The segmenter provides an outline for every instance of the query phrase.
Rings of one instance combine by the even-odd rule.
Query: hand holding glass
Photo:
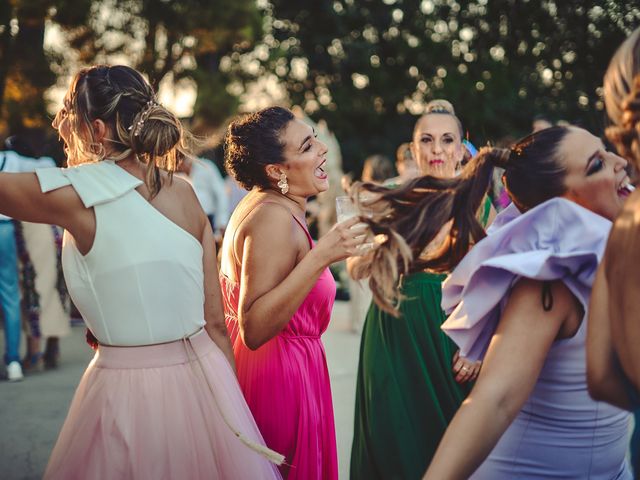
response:
[[[349,196],[338,196],[336,199],[336,204],[337,222],[341,223],[359,215],[360,213]],[[363,243],[357,248],[360,250],[360,254],[364,254],[373,247],[373,243],[370,242],[364,243],[367,235],[363,235],[362,238]],[[357,223],[351,228],[364,226],[367,224],[362,223]]]

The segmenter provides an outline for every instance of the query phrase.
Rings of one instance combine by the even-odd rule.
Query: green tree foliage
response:
[[[90,11],[91,0],[68,1],[38,0],[15,0],[0,2],[0,131],[14,133],[25,129],[42,127],[49,122],[44,96],[44,92],[55,83],[56,77],[51,68],[52,60],[44,49],[45,22],[56,22],[63,28],[83,30]],[[77,37],[78,46],[83,45],[87,37]]]
[[[198,88],[194,114],[197,129],[205,129],[218,126],[237,109],[237,98],[226,90],[226,86],[231,80],[228,74],[220,69],[220,60],[235,50],[247,50],[262,33],[262,15],[252,0],[185,0],[173,2],[158,0],[144,0],[133,3],[139,7],[138,16],[147,21],[144,54],[138,68],[148,73],[153,82],[157,84],[170,72],[176,80],[187,77],[193,80]]]
[[[237,98],[226,90],[230,73],[220,70],[220,60],[233,51],[246,51],[262,33],[262,14],[253,0],[10,0],[0,1],[0,131],[9,134],[25,128],[45,126],[50,120],[46,110],[45,91],[55,83],[57,76],[68,75],[83,65],[108,62],[125,62],[145,72],[157,87],[163,79],[170,77],[175,81],[190,79],[198,90],[195,110],[196,124],[203,131],[218,126],[237,109]],[[58,29],[61,46],[44,51],[45,25]]]
[[[271,0],[269,7],[271,20],[264,39],[270,53],[263,65],[266,71],[273,71],[285,86],[293,103],[300,104],[314,119],[325,118],[340,140],[347,169],[357,170],[366,156],[372,153],[393,154],[396,146],[410,138],[412,125],[428,100],[445,97],[454,104],[474,143],[479,144],[529,132],[533,115],[544,114],[555,120],[566,120],[600,132],[604,119],[601,89],[602,77],[614,49],[640,21],[640,9],[636,2],[577,0],[329,0]]]

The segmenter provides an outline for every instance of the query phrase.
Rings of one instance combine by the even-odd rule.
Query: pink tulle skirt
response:
[[[225,357],[205,331],[190,337],[192,348],[182,341],[141,347],[100,347],[81,380],[45,472],[46,479],[280,479],[277,467],[242,443],[223,419],[222,412],[231,426],[256,443],[265,444],[243,397],[232,369]]]

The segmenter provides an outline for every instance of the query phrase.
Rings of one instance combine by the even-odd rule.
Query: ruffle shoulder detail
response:
[[[36,172],[42,192],[46,193],[63,187],[71,185],[79,196],[84,205],[88,208],[117,199],[142,184],[143,182],[116,165],[113,161],[106,160],[99,162],[84,164],[75,167],[63,168],[45,168],[37,169]]]
[[[496,328],[500,313],[514,283],[521,277],[544,281],[562,280],[582,304],[586,313],[596,269],[603,255],[611,225],[610,221],[566,199],[554,198],[523,214],[519,213],[513,205],[499,214],[487,237],[474,246],[443,284],[442,308],[450,315],[441,328],[460,348],[462,355],[475,359],[482,358]]]

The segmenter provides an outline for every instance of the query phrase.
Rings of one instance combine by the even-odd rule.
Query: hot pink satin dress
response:
[[[227,327],[230,333],[236,361],[238,379],[250,409],[267,445],[286,457],[285,464],[279,467],[283,477],[292,480],[338,479],[338,471],[335,429],[330,384],[325,352],[320,337],[328,326],[335,297],[336,286],[330,271],[326,269],[321,275],[286,327],[275,337],[255,351],[250,350],[241,340],[237,320],[238,303],[240,286],[221,274]],[[313,242],[306,228],[294,217],[303,229],[313,249]]]

